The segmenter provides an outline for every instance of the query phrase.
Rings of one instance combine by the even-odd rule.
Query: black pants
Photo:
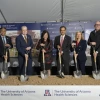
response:
[[[25,73],[25,59],[20,57],[18,58],[19,64],[19,73],[20,75],[24,75]],[[28,60],[26,72],[27,75],[32,75],[33,70],[32,69],[32,59],[30,58],[28,58]]]
[[[94,56],[92,54],[91,56],[92,68],[93,71],[95,71],[95,67]],[[97,56],[96,61],[98,71],[99,69],[100,71],[100,56]]]
[[[80,71],[81,69],[82,75],[85,75],[86,74],[85,67],[86,60],[83,61],[77,60],[77,66]],[[76,66],[75,69],[76,71]]]
[[[68,57],[69,59],[65,58],[67,59],[63,59],[63,57],[61,57],[61,61],[62,65],[61,63],[62,69],[62,73],[63,71],[65,75],[69,75],[69,66],[70,57]],[[58,58],[57,60],[57,71],[61,70],[60,69],[60,63]]]

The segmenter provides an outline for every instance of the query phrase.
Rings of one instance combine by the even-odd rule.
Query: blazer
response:
[[[70,37],[67,35],[65,35],[64,40],[62,45],[62,49],[63,53],[62,56],[64,60],[70,59],[69,58],[70,51],[71,41],[71,37]],[[58,50],[57,45],[60,45],[60,37],[62,35],[60,35],[56,37],[55,38],[54,43],[54,47],[57,51],[56,52],[56,58],[58,59],[59,58],[58,55]]]
[[[1,35],[0,36],[0,62],[3,62],[4,61],[4,57],[3,57],[5,54],[5,49],[8,49],[6,48],[5,48],[3,43]],[[11,40],[11,38],[7,36],[5,36],[6,38],[6,43],[10,45],[11,47],[10,48],[14,47],[13,46]],[[8,58],[7,62],[8,61],[9,63],[10,59],[9,50],[7,50]]]
[[[87,45],[86,40],[80,40],[80,41],[78,45],[79,46],[76,46],[75,50],[77,55],[78,53],[77,59],[81,61],[85,61],[87,59],[85,51],[86,51]],[[73,47],[72,50],[73,52]]]
[[[42,59],[43,61],[42,54],[42,48],[44,48],[46,52],[44,55],[45,57],[45,63],[51,64],[52,62],[53,56],[52,58],[53,54],[52,56],[53,43],[51,39],[50,42],[51,43],[46,42],[42,42],[41,39],[40,39],[37,45],[36,49],[41,51],[39,53],[38,61],[42,63],[43,62]],[[46,45],[43,47],[41,47],[40,44],[43,43]]]
[[[100,30],[96,32],[95,31],[95,30],[91,32],[88,40],[88,46],[89,44],[91,46],[90,51],[90,54],[93,55],[93,50],[92,46],[90,44],[90,42],[96,42],[95,51],[98,51],[98,56],[100,56]]]
[[[30,46],[32,48],[33,47],[33,43],[30,35],[27,34],[27,44],[25,41],[21,33],[20,35],[16,37],[16,47],[18,51],[18,57],[23,58],[24,58],[26,53],[27,53],[26,48]],[[32,58],[31,49],[29,53],[30,54],[28,54],[30,58]]]

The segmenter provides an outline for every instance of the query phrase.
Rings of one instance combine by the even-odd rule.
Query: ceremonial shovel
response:
[[[100,79],[100,71],[97,70],[96,57],[94,56],[95,67],[95,71],[92,71],[93,78],[96,79]],[[93,47],[93,50],[95,54],[95,47]]]
[[[48,73],[45,69],[45,63],[44,52],[42,52],[43,62],[43,71],[40,72],[42,80],[43,79],[44,79],[48,77]]]
[[[74,73],[74,77],[77,78],[78,78],[82,77],[82,73],[81,72],[78,68],[77,63],[77,57],[74,55],[75,61],[75,63],[76,71],[72,72]],[[75,45],[74,48],[74,54],[76,53],[75,49]]]
[[[7,49],[6,52],[6,56],[5,61],[4,61],[2,70],[1,74],[1,78],[4,79],[8,77],[9,75],[8,67],[7,58]],[[4,67],[4,71],[3,69]]]

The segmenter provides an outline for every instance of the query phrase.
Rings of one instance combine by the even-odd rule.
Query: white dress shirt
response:
[[[5,43],[7,43],[6,38],[6,36],[1,36],[3,43],[7,44]]]
[[[27,39],[27,35],[24,35],[22,33],[22,35],[25,40],[25,36],[26,36]]]

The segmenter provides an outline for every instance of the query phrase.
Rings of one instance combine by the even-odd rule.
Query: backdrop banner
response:
[[[0,100],[20,100],[18,99],[25,100],[86,100],[88,97],[88,100],[90,99],[91,100],[100,100],[100,86],[30,86],[26,85],[28,86],[0,86]]]
[[[22,26],[27,26],[28,28],[28,34],[30,34],[32,38],[34,46],[33,51],[32,49],[33,61],[33,66],[39,66],[39,64],[37,60],[38,55],[39,51],[38,52],[35,48],[37,44],[43,30],[48,30],[48,31],[50,34],[51,39],[54,41],[55,37],[58,35],[60,35],[59,29],[62,25],[66,26],[67,30],[67,33],[66,34],[70,36],[72,39],[73,40],[74,40],[75,34],[78,31],[84,32],[82,33],[87,41],[90,33],[94,28],[94,22],[90,21],[76,21],[74,22],[63,22],[65,23],[59,22],[53,22],[37,23],[12,23],[4,24],[0,24],[0,27],[6,27],[7,29],[7,36],[10,36],[12,40],[13,45],[13,49],[10,50],[11,64],[12,67],[17,67],[18,65],[17,55],[16,45],[15,41],[16,37],[17,36],[22,32],[20,31]],[[86,66],[91,66],[90,53],[90,48],[91,47],[87,46],[86,55],[87,55],[87,59]],[[52,63],[52,66],[56,66],[55,58],[56,56],[56,52],[54,48],[53,49],[53,59],[54,59]],[[72,53],[70,53],[71,57],[70,64],[73,65],[74,63],[72,59]]]

